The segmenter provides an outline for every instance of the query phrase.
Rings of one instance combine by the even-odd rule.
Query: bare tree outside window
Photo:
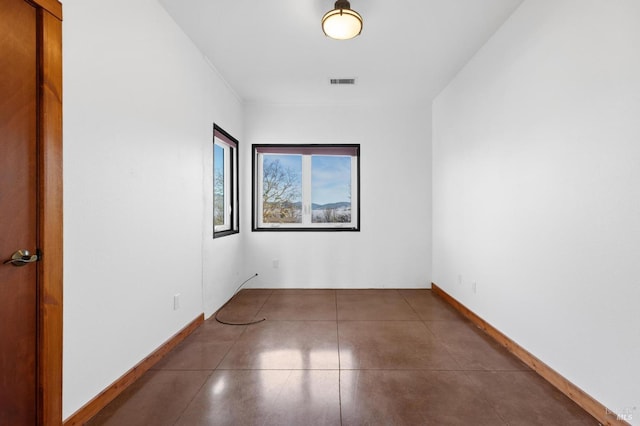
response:
[[[291,167],[285,165],[275,156],[265,156],[263,167],[263,223],[300,223],[302,217],[300,197],[301,195],[301,182],[299,173]]]
[[[224,216],[225,212],[224,203],[224,170],[216,170],[214,178],[214,226],[220,225],[224,225]]]

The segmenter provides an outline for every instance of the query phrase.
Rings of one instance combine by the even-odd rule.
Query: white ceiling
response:
[[[158,0],[245,102],[301,104],[361,104],[366,103],[421,104],[430,102],[519,5],[524,0],[351,0],[351,7],[362,15],[364,21],[363,34],[349,41],[338,41],[327,38],[321,30],[320,21],[324,13],[333,8],[331,0]],[[357,78],[356,86],[329,86],[329,78]]]

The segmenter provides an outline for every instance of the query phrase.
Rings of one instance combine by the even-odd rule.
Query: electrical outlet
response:
[[[178,310],[180,307],[180,293],[176,294],[175,293],[173,300],[173,310]]]
[[[462,285],[463,281],[462,275],[460,274],[458,274],[458,284],[461,285]]]
[[[274,269],[278,269],[279,267],[279,261],[278,259],[274,259],[272,262],[272,265]]]
[[[472,290],[475,295],[477,292],[477,282],[474,281],[472,285]]]

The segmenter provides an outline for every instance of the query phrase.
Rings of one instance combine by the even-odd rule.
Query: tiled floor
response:
[[[595,420],[427,290],[244,290],[219,314],[221,320],[236,322],[267,318],[263,322],[248,326],[222,325],[211,318],[91,421],[91,425],[463,425],[598,425]]]

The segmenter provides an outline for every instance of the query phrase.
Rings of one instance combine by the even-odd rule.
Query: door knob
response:
[[[39,252],[33,255],[31,255],[29,251],[25,249],[22,249],[17,251],[13,254],[11,258],[3,262],[3,264],[11,264],[18,267],[23,266],[27,264],[36,262],[40,259]]]

